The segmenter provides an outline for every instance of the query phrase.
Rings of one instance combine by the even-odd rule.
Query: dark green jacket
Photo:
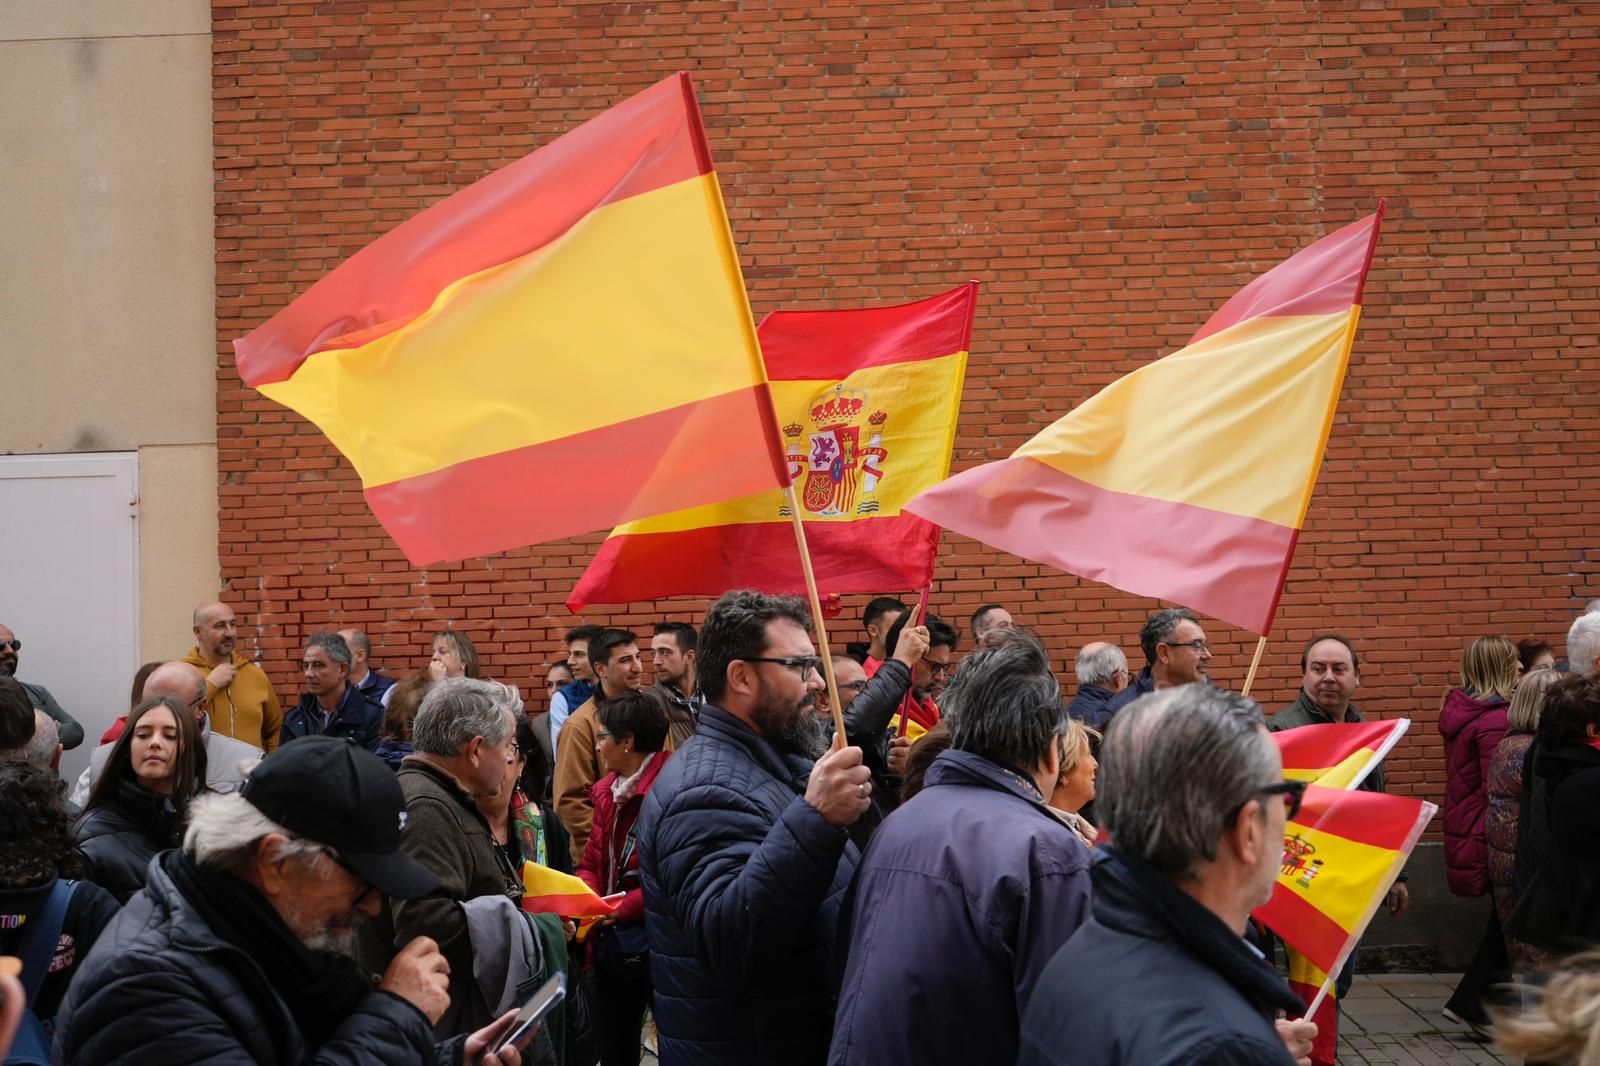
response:
[[[1280,710],[1267,721],[1268,729],[1273,732],[1314,724],[1334,724],[1333,718],[1316,705],[1302,688],[1299,693],[1296,702]],[[1383,766],[1381,761],[1358,787],[1363,791],[1386,792]],[[1344,721],[1350,723],[1363,722],[1364,718],[1352,703],[1347,709]]]

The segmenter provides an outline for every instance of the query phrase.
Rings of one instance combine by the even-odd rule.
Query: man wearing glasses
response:
[[[1080,649],[1075,660],[1075,674],[1079,687],[1069,706],[1069,715],[1096,729],[1102,729],[1109,717],[1108,705],[1116,695],[1127,688],[1130,682],[1130,675],[1126,659],[1120,648],[1110,642],[1091,642]]]
[[[81,964],[57,1017],[54,1060],[61,1063],[311,1062],[516,1064],[515,1048],[492,1055],[486,1049],[515,1016],[509,1013],[472,1035],[436,1044],[431,1027],[449,1008],[452,970],[436,943],[424,937],[406,944],[376,981],[352,959],[359,929],[380,912],[382,896],[410,900],[439,890],[438,878],[399,849],[405,815],[401,784],[381,760],[339,738],[309,737],[285,745],[256,768],[240,793],[196,797],[182,849],[164,852],[154,863],[148,884],[105,929],[95,951]]]
[[[57,723],[60,742],[64,750],[70,750],[82,743],[85,734],[81,725],[60,706],[45,686],[18,681],[26,691],[35,709],[42,711]],[[23,643],[8,626],[0,624],[0,676],[14,677],[19,661],[19,653]]]
[[[710,608],[699,635],[700,688],[705,700],[694,737],[664,766],[639,815],[638,840],[662,1066],[813,1065],[825,1059],[832,1022],[832,951],[839,908],[860,856],[847,831],[870,806],[871,776],[857,747],[829,747],[816,704],[824,686],[804,601],[743,590],[725,594]]]
[[[1195,614],[1186,608],[1167,608],[1153,614],[1141,628],[1139,641],[1147,663],[1138,677],[1106,705],[1106,722],[1123,707],[1149,692],[1195,682],[1209,682],[1208,664],[1212,656],[1210,646]]]
[[[1273,1023],[1276,1012],[1300,1015],[1304,1005],[1244,934],[1251,910],[1268,900],[1280,870],[1286,822],[1297,810],[1305,785],[1284,780],[1282,762],[1259,707],[1249,699],[1196,683],[1161,691],[1133,703],[1114,718],[1102,743],[1098,775],[1100,823],[1115,844],[1103,845],[1093,871],[1092,916],[1046,967],[1025,1010],[1019,1066],[1064,1066],[1068,1061],[1124,1066],[1155,1062],[1226,1062],[1240,1066],[1279,1066],[1308,1061],[1317,1026],[1307,1021]],[[1144,1004],[1152,1009],[1107,1010],[1106,1004]]]

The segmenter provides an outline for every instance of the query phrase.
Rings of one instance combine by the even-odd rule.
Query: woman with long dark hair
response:
[[[115,744],[74,830],[75,842],[89,864],[89,877],[124,903],[145,884],[149,860],[161,852],[180,845],[189,802],[205,780],[205,751],[193,712],[172,697],[152,697],[141,702],[129,716],[127,728]]]

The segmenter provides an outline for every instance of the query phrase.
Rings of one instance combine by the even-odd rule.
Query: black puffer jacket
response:
[[[781,755],[747,725],[719,707],[704,705],[696,733],[663,769],[643,806],[638,835],[662,1066],[779,1066],[822,1063],[826,1056],[832,1023],[831,956],[839,909],[860,855],[845,831],[829,824],[803,798],[811,762]]]
[[[102,1066],[165,1066],[177,1062],[301,1064],[459,1063],[463,1041],[457,1040],[435,1047],[427,1019],[411,1005],[387,992],[372,992],[321,1048],[307,1048],[292,1015],[259,968],[244,952],[218,936],[192,907],[160,863],[152,866],[148,885],[103,932],[73,983],[57,1018],[56,1063]]]
[[[180,845],[183,828],[182,816],[170,797],[157,794],[129,781],[121,781],[108,802],[85,812],[74,828],[75,842],[90,866],[90,880],[109,891],[120,904],[126,904],[132,895],[144,886],[150,860],[161,852]]]
[[[890,774],[888,767],[889,723],[898,711],[912,683],[910,669],[901,661],[890,659],[881,663],[878,670],[844,712],[848,743],[862,748],[864,763],[873,774],[872,806],[850,829],[850,835],[860,849],[864,850],[873,832],[898,805],[900,779]],[[828,730],[830,741],[833,731],[830,715]]]

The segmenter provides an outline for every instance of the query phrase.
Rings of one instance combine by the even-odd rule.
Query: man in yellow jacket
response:
[[[192,620],[197,644],[184,659],[206,673],[205,699],[207,712],[214,732],[258,746],[269,753],[278,748],[283,721],[283,712],[269,679],[262,669],[235,650],[237,624],[234,612],[222,602],[211,602],[196,608]]]

